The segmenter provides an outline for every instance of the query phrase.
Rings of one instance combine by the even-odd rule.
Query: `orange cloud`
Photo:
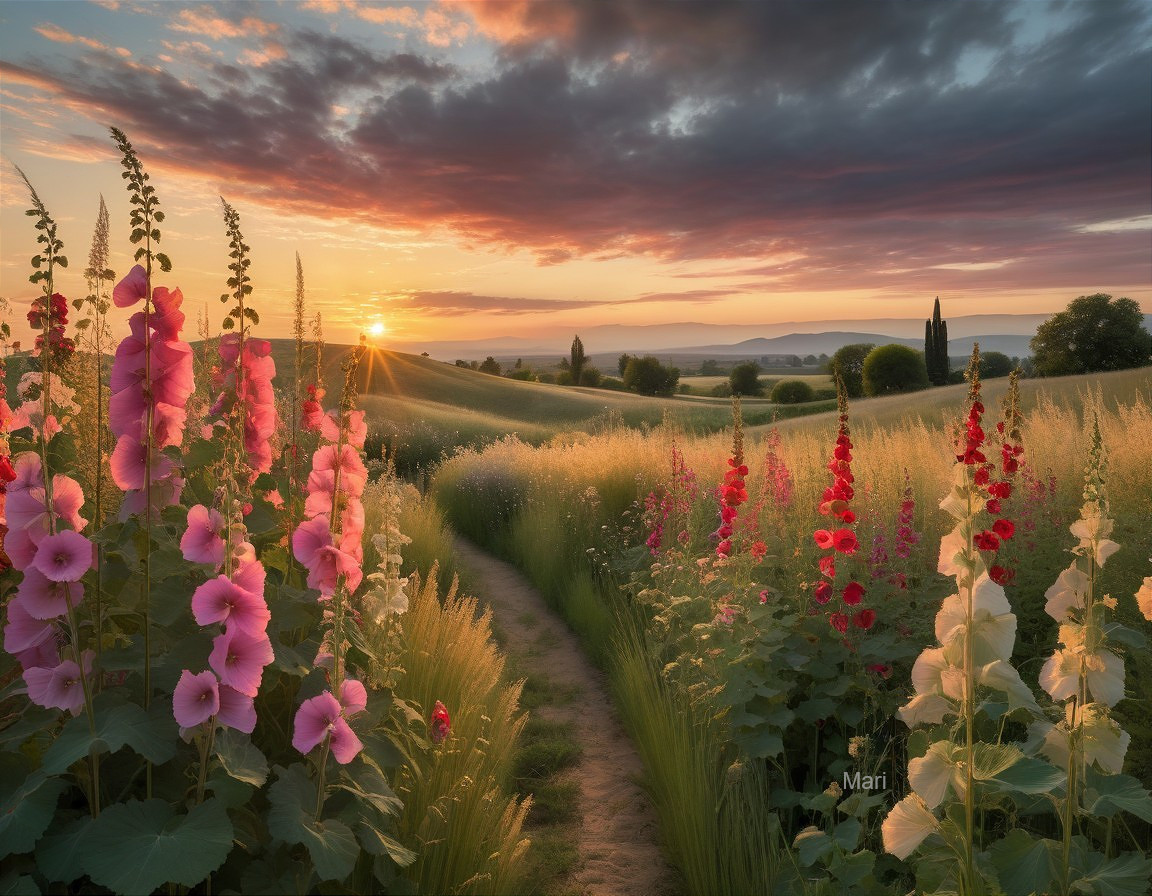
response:
[[[61,43],[77,43],[95,50],[106,51],[110,49],[107,45],[93,39],[73,34],[54,24],[37,25],[34,30],[48,40]]]
[[[184,9],[179,12],[176,22],[170,23],[169,28],[176,31],[218,37],[233,38],[270,35],[279,29],[279,25],[253,17],[246,17],[238,21],[215,15],[210,9],[198,10]]]

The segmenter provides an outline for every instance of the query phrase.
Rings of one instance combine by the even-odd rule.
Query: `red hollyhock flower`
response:
[[[431,740],[436,744],[442,743],[447,737],[450,731],[451,725],[450,718],[445,706],[441,701],[437,700],[431,717],[430,728],[430,732]]]
[[[855,581],[851,581],[845,587],[842,593],[842,599],[845,604],[850,605],[858,605],[862,600],[865,590],[861,584]]]
[[[832,627],[842,634],[846,633],[849,621],[849,617],[845,614],[840,612],[835,612],[829,618],[829,622]]]
[[[815,530],[813,535],[815,543],[823,550],[831,549],[834,543],[833,536],[831,532],[825,529]]]
[[[1011,583],[1015,577],[1013,572],[1000,565],[993,565],[989,570],[989,576],[992,581],[999,585],[1003,586]]]
[[[826,581],[820,581],[815,587],[813,594],[814,600],[821,605],[826,604],[830,601],[833,593],[832,585]]]
[[[849,529],[843,528],[836,531],[833,535],[833,546],[837,552],[847,554],[852,554],[858,549],[858,542],[855,534]]]
[[[994,551],[998,549],[1000,541],[996,535],[989,531],[985,530],[975,535],[973,539],[974,546],[979,550],[988,551]]]
[[[871,609],[864,609],[857,612],[852,618],[853,624],[858,628],[866,631],[870,629],[875,622],[876,616],[875,612]]]
[[[1013,537],[1015,529],[1014,525],[1010,520],[1004,519],[997,519],[992,527],[993,532],[1001,539],[1005,541]]]
[[[759,561],[763,559],[767,552],[767,546],[764,541],[756,540],[750,547],[749,551],[754,560]]]

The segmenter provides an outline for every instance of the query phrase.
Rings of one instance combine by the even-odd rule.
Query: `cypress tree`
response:
[[[946,385],[950,371],[950,364],[948,354],[947,322],[941,319],[940,303],[938,296],[935,301],[932,318],[926,322],[925,339],[925,359],[929,380],[935,385]]]

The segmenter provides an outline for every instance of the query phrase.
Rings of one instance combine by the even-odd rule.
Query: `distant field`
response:
[[[814,389],[834,388],[833,379],[825,373],[798,372],[794,373],[787,369],[761,372],[760,379],[765,387],[766,396],[775,384],[784,380],[797,380],[806,382]],[[687,385],[692,391],[688,394],[703,395],[711,395],[712,390],[719,385],[727,385],[730,379],[726,374],[716,376],[694,376],[682,377],[680,381],[682,385]]]

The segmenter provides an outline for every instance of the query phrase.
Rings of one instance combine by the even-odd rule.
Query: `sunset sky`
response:
[[[328,341],[352,341],[361,327],[380,321],[396,341],[566,334],[591,325],[694,321],[729,324],[792,321],[927,316],[938,294],[950,314],[1056,312],[1081,293],[1128,295],[1152,313],[1152,16],[1148,2],[682,2],[252,2],[248,3],[18,2],[0,2],[0,98],[3,174],[0,214],[0,295],[13,300],[18,338],[34,287],[26,281],[37,245],[18,164],[57,220],[71,263],[56,285],[71,298],[79,296],[101,193],[112,211],[112,265],[121,276],[130,266],[128,199],[108,125],[124,129],[152,177],[165,214],[162,245],[175,267],[158,282],[183,289],[191,321],[204,305],[217,326],[229,260],[219,195],[236,207],[249,245],[261,335],[288,336],[297,251],[303,260],[309,305],[322,312]]]

